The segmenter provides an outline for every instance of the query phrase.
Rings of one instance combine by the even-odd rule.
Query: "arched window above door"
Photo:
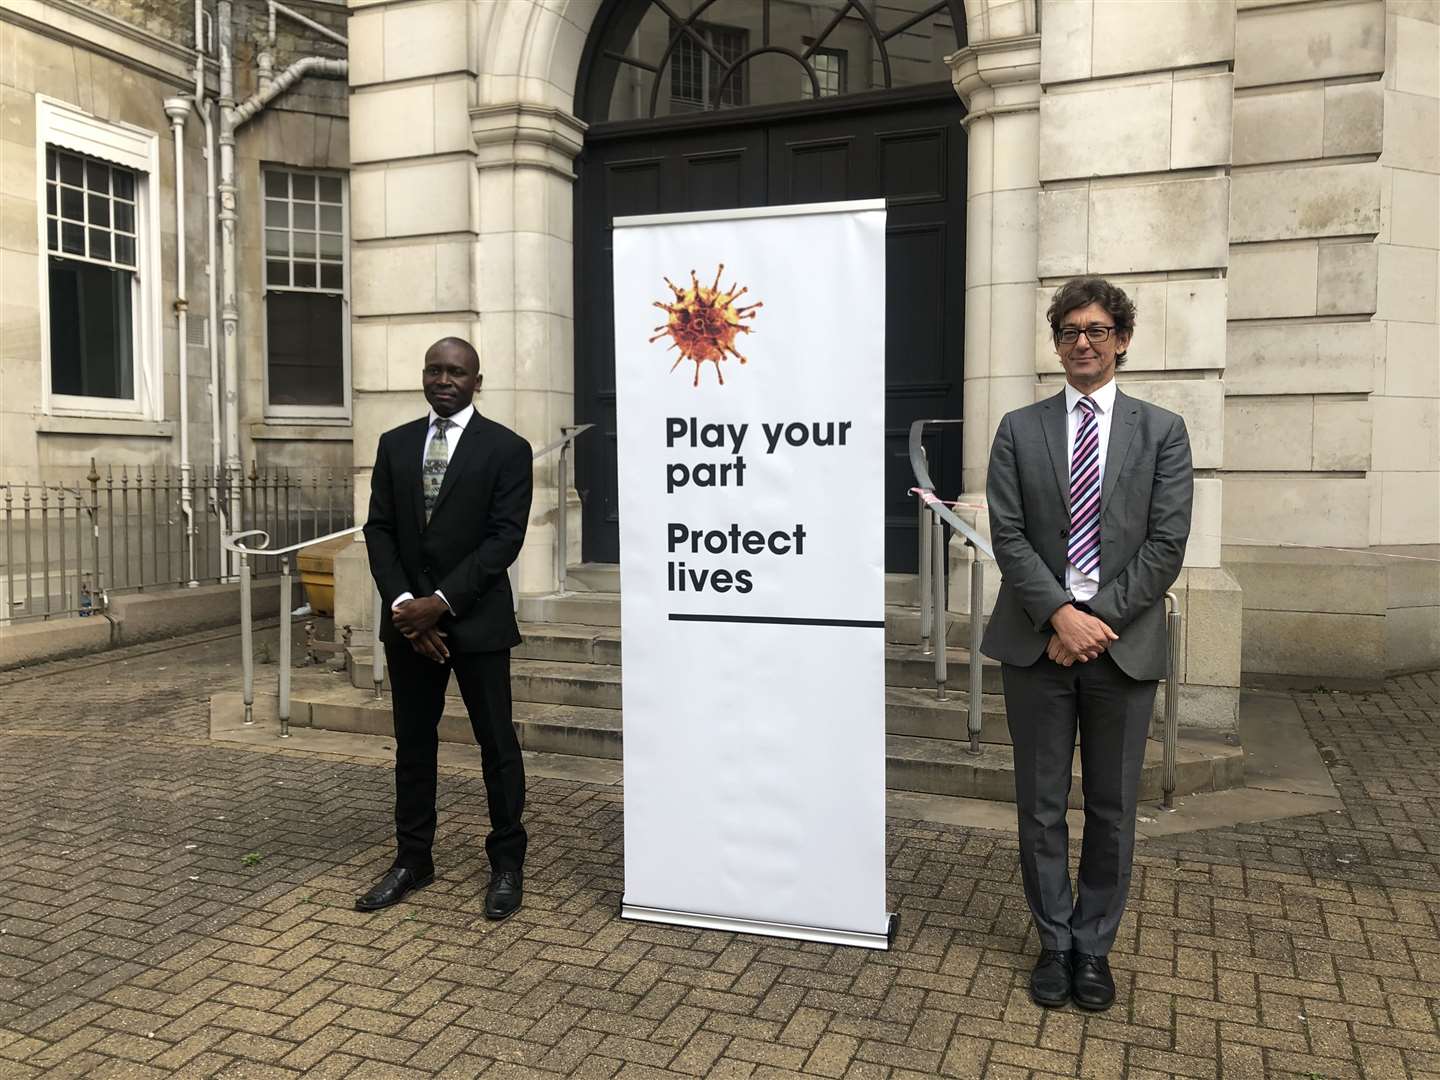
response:
[[[942,59],[965,43],[962,0],[609,0],[588,49],[578,103],[588,122],[643,120],[836,97],[938,82],[949,78]]]

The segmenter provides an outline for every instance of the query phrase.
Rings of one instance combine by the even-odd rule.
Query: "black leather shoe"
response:
[[[1071,995],[1071,959],[1068,951],[1046,949],[1042,952],[1030,976],[1030,996],[1037,1005],[1048,1008],[1057,1008],[1067,1004]]]
[[[497,871],[492,875],[485,897],[485,918],[495,921],[506,919],[521,908],[523,895],[522,873],[518,870]]]
[[[361,911],[374,911],[396,904],[410,892],[425,887],[434,881],[434,869],[420,870],[407,867],[392,867],[369,891],[355,901],[355,909]]]
[[[1071,961],[1073,972],[1071,980],[1071,996],[1078,1007],[1091,1011],[1104,1011],[1113,1004],[1115,997],[1115,986],[1106,957],[1074,952]]]

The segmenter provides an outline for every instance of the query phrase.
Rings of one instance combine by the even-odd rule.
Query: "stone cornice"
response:
[[[968,110],[967,125],[984,116],[1000,113],[1037,110],[1040,90],[1040,34],[988,41],[968,46],[947,57],[946,62],[952,73],[952,83]]]
[[[540,168],[574,180],[573,161],[582,148],[586,124],[566,111],[552,106],[517,102],[508,104],[478,106],[470,109],[471,135],[476,151],[476,168],[528,167]]]
[[[58,40],[104,56],[127,67],[182,89],[193,85],[194,50],[71,0],[31,0],[22,12],[15,0],[0,0],[0,22],[8,22],[52,40]],[[215,63],[207,57],[207,75]]]

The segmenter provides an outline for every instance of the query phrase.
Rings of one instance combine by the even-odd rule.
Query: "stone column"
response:
[[[1235,10],[1233,3],[1176,4],[1160,0],[1057,0],[1043,4],[1041,49],[1039,275],[1032,320],[1035,397],[1050,396],[1064,383],[1043,313],[1056,284],[1082,273],[1105,276],[1123,285],[1138,305],[1137,329],[1119,380],[1125,392],[1181,413],[1189,429],[1196,473],[1194,515],[1184,570],[1174,588],[1185,617],[1186,638],[1182,659],[1182,724],[1234,730],[1238,722],[1241,620],[1240,587],[1220,566],[1221,486],[1218,470],[1223,466],[1226,299]]]
[[[584,124],[563,109],[530,101],[480,105],[470,110],[471,133],[476,152],[479,235],[475,250],[475,306],[481,321],[480,350],[495,417],[525,435],[537,449],[554,441],[574,418],[572,166],[582,144]],[[565,493],[557,492],[557,457],[552,454],[536,464],[534,510],[518,569],[521,592],[542,592],[555,588],[554,555],[560,498],[567,499],[569,560],[578,559],[580,548],[579,502],[571,483]]]
[[[355,8],[349,18],[350,150],[352,314],[351,335],[356,521],[365,521],[376,444],[382,432],[426,413],[420,380],[424,351],[435,339],[452,334],[481,346],[480,314],[475,299],[473,253],[478,232],[474,200],[476,154],[470,138],[468,110],[474,100],[476,67],[471,33],[472,6],[463,0],[404,0],[382,6]],[[363,546],[355,545],[336,559],[336,624],[370,626],[372,589]],[[478,405],[487,412],[497,411],[489,377]]]

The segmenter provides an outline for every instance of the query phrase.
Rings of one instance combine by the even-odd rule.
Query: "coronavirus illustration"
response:
[[[725,385],[720,363],[730,354],[744,364],[748,359],[735,348],[736,336],[741,333],[749,334],[753,329],[741,321],[755,318],[756,309],[763,307],[763,301],[740,307],[736,303],[749,289],[732,284],[727,291],[719,288],[724,266],[721,262],[712,286],[701,285],[693,269],[691,273],[692,285],[688,289],[676,285],[667,277],[663,279],[675,296],[673,304],[655,300],[653,305],[667,312],[667,322],[655,328],[656,335],[649,339],[652,343],[668,335],[680,353],[671,369],[672,373],[686,358],[695,362],[694,387],[699,386],[701,366],[706,360],[714,364],[720,385]]]

